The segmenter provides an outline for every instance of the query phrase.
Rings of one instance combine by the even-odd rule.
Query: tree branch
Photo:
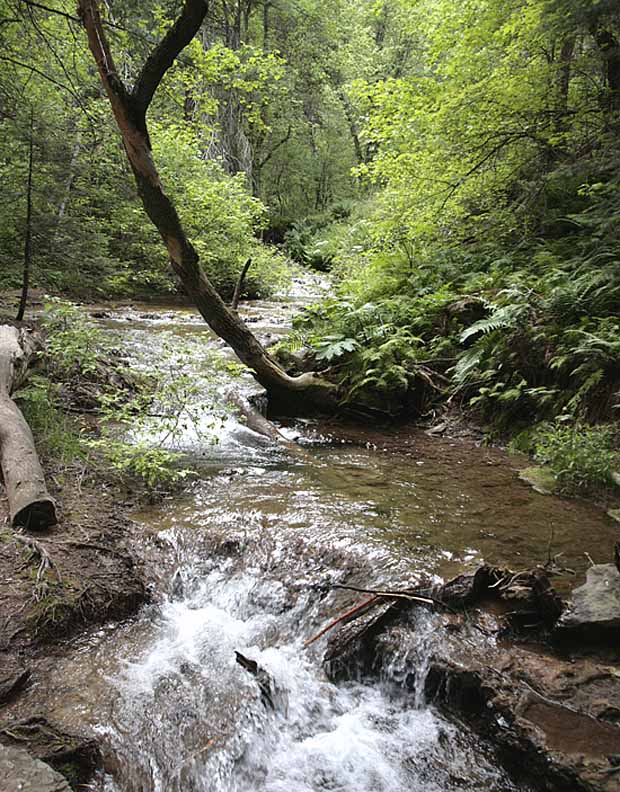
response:
[[[87,33],[89,46],[97,64],[101,79],[114,109],[119,102],[123,104],[123,109],[127,111],[129,104],[128,100],[129,96],[124,84],[119,76],[115,66],[108,41],[103,28],[103,23],[99,11],[97,0],[79,0],[78,7],[78,13]]]
[[[199,29],[208,12],[208,0],[186,0],[180,15],[161,41],[154,49],[147,59],[131,94],[137,111],[145,115],[157,88],[166,72],[172,65],[179,54],[191,41]]]
[[[34,74],[35,74],[66,92],[75,97],[75,94],[72,88],[54,79],[44,72],[28,64],[6,55],[0,55],[0,61],[4,61],[24,69]]]
[[[258,164],[258,168],[261,169],[266,165],[278,149],[288,142],[291,136],[292,132],[292,125],[289,124],[287,133],[283,138],[274,145],[268,153]]]

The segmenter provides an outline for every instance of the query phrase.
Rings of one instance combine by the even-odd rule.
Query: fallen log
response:
[[[10,520],[14,527],[23,527],[34,530],[43,530],[57,523],[55,502],[48,493],[31,430],[21,412],[11,397],[24,378],[34,346],[27,332],[4,324],[0,329],[0,463],[9,505]]]

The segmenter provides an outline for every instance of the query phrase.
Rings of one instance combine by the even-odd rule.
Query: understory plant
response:
[[[559,492],[569,495],[583,495],[594,494],[617,487],[620,483],[620,431],[617,425],[602,425],[594,426],[581,423],[572,424],[566,422],[559,421],[538,427],[535,435],[534,450],[535,457],[539,462],[549,465],[556,477]]]
[[[16,395],[33,430],[38,444],[46,455],[64,467],[80,466],[84,473],[110,479],[118,484],[136,483],[152,494],[176,485],[194,473],[187,465],[185,456],[175,448],[175,442],[190,424],[203,427],[208,401],[195,398],[202,387],[188,369],[190,351],[179,344],[164,343],[160,368],[146,376],[130,372],[128,364],[115,350],[113,337],[105,333],[76,306],[58,301],[47,305],[42,323],[45,330],[45,345],[40,355],[41,367]],[[86,392],[91,399],[85,411],[94,417],[86,422],[83,417],[83,396]],[[76,393],[81,399],[76,407]]]

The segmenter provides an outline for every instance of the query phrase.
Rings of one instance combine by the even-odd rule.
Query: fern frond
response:
[[[473,347],[462,354],[457,361],[456,365],[452,368],[454,381],[458,384],[462,384],[466,382],[470,376],[477,368],[481,361],[483,352],[479,348]]]
[[[460,337],[461,344],[471,337],[481,334],[485,335],[503,328],[513,327],[520,314],[522,309],[522,305],[509,305],[497,309],[488,317],[476,322],[464,330]]]

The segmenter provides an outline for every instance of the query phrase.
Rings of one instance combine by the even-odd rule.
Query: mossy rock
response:
[[[549,468],[543,467],[538,467],[532,466],[519,471],[519,478],[523,481],[531,486],[538,493],[547,495],[556,493],[557,487],[557,480],[555,475]]]

